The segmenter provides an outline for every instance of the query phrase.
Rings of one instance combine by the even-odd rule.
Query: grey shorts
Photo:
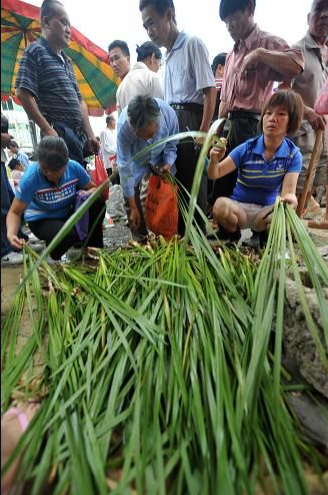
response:
[[[233,203],[243,208],[246,214],[246,223],[244,227],[243,225],[243,229],[249,229],[256,230],[255,227],[256,227],[255,222],[256,218],[258,217],[259,213],[269,214],[273,211],[274,205],[266,206],[255,204],[239,202],[235,200],[231,200]]]

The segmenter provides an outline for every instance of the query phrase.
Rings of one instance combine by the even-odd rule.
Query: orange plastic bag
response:
[[[147,227],[156,235],[162,235],[166,240],[170,240],[173,236],[177,234],[178,226],[177,186],[173,186],[162,177],[155,175],[149,177],[149,182],[145,204],[145,214]]]
[[[96,186],[99,186],[105,182],[108,178],[107,172],[104,164],[103,161],[99,155],[95,155],[95,170],[90,170],[89,172],[92,180]],[[108,200],[109,196],[109,186],[104,189],[102,193],[102,197],[105,201]]]

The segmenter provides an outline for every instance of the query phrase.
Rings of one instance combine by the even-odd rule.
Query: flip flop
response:
[[[328,230],[328,220],[324,218],[321,217],[316,220],[312,220],[308,222],[308,228],[327,230]]]

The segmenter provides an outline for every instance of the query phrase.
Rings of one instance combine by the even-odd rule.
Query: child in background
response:
[[[18,159],[14,158],[12,158],[8,164],[8,167],[11,171],[10,177],[13,181],[14,183],[14,187],[16,188],[24,173],[24,168],[22,164]]]

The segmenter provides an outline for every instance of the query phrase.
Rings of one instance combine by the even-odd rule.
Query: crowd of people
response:
[[[99,138],[95,137],[69,58],[65,55],[65,47],[69,44],[71,27],[68,14],[60,0],[44,0],[41,9],[41,38],[26,48],[20,62],[16,82],[16,93],[29,117],[40,127],[42,137],[36,162],[32,165],[7,130],[2,128],[2,155],[6,146],[13,154],[7,170],[3,169],[6,159],[2,156],[2,174],[5,179],[2,186],[2,264],[20,261],[20,249],[27,236],[20,231],[24,221],[36,237],[48,244],[75,210],[81,190],[93,191],[95,186],[85,170],[85,159],[93,153],[100,154],[109,178],[116,184],[121,184],[127,214],[133,237],[141,242],[148,234],[145,205],[150,174],[174,174],[180,187],[179,194],[188,202],[203,137],[217,118],[226,118],[230,129],[226,149],[214,149],[210,152],[208,169],[201,179],[195,221],[204,232],[206,214],[218,228],[219,239],[240,239],[240,230],[247,227],[253,230],[251,245],[258,245],[261,231],[268,230],[271,216],[267,215],[278,194],[294,208],[303,189],[317,134],[326,129],[328,56],[328,8],[326,0],[313,0],[308,18],[308,29],[303,39],[290,46],[283,39],[262,30],[255,22],[256,0],[220,0],[219,15],[233,39],[230,53],[219,53],[210,64],[208,51],[203,40],[179,30],[173,0],[139,0],[140,19],[150,40],[137,47],[137,62],[131,67],[129,46],[122,40],[113,40],[108,47],[109,64],[121,82],[117,91],[118,123],[113,115],[106,116],[106,126]],[[327,136],[323,133],[314,174],[311,181],[305,209],[318,211],[318,202],[326,199],[320,192],[327,187]],[[200,131],[199,138],[176,140],[153,147],[158,141],[184,131]],[[78,233],[75,228],[52,256],[57,260],[71,246],[77,243]],[[102,244],[100,225],[93,225],[93,215],[90,211],[89,226],[97,236],[91,235],[88,242],[99,248]],[[327,202],[324,216],[312,220],[311,226],[328,229]],[[184,218],[180,213],[177,234],[184,235]],[[42,228],[45,219],[52,228]],[[164,57],[160,48],[167,50]]]

